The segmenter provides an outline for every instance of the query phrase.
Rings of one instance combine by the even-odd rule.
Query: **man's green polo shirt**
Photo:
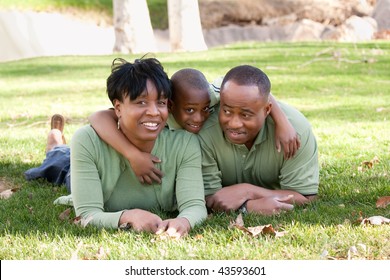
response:
[[[218,121],[218,113],[212,114],[198,135],[202,150],[202,170],[206,196],[213,194],[224,186],[228,186],[240,183],[249,183],[270,189],[275,189],[292,190],[305,195],[310,195],[317,194],[319,181],[318,150],[316,140],[308,120],[298,111],[290,106],[282,103],[278,103],[281,108],[297,132],[301,142],[301,147],[292,159],[284,160],[283,152],[278,152],[275,147],[275,126],[272,118],[268,116],[256,139],[254,144],[249,151],[245,145],[237,145],[230,142],[225,138]]]

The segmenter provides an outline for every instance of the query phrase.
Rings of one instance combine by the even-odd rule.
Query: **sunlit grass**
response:
[[[59,215],[68,207],[52,205],[55,198],[66,193],[64,188],[54,187],[43,181],[26,182],[23,176],[25,170],[43,161],[45,144],[51,113],[63,113],[66,117],[65,135],[69,140],[76,129],[87,123],[87,116],[97,110],[111,106],[105,92],[105,84],[114,56],[53,57],[28,59],[0,64],[0,180],[6,180],[8,185],[20,188],[10,199],[0,201],[0,259],[199,259],[371,259],[390,259],[390,225],[374,226],[361,226],[358,222],[359,217],[381,216],[390,217],[390,205],[385,209],[375,209],[376,198],[390,194],[390,67],[390,44],[385,42],[357,44],[315,43],[242,43],[195,53],[156,54],[170,76],[181,67],[192,67],[203,71],[210,82],[238,64],[252,64],[264,70],[271,79],[273,93],[277,99],[295,106],[305,114],[311,123],[318,142],[321,171],[319,200],[307,206],[296,208],[293,212],[271,217],[249,215],[244,217],[246,227],[270,224],[277,230],[287,232],[283,237],[262,236],[252,237],[237,229],[229,228],[229,224],[238,214],[216,214],[182,240],[162,240],[151,234],[137,234],[130,231],[100,230],[90,227],[83,228],[72,223],[74,216],[72,211],[68,221],[59,220]],[[372,160],[375,156],[381,160],[369,169],[363,167],[362,162]],[[129,61],[139,56],[124,55]],[[333,58],[335,52],[340,53],[342,59]],[[353,245],[358,251],[351,255],[350,249]]]

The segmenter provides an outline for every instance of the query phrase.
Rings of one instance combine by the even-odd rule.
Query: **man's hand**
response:
[[[247,188],[242,186],[234,185],[235,186],[224,187],[218,191],[213,195],[206,197],[206,203],[207,207],[212,209],[215,211],[223,211],[228,212],[237,210],[248,198],[249,200]]]
[[[292,210],[294,207],[293,205],[287,202],[287,201],[291,201],[293,197],[293,195],[288,195],[286,196],[273,196],[265,197],[260,199],[250,200],[247,203],[247,211],[250,213],[256,213],[264,215],[271,215],[280,213],[280,212]]]
[[[160,225],[156,233],[157,234],[161,234],[165,233],[169,236],[175,238],[179,238],[183,236],[187,235],[191,228],[189,221],[185,218],[179,217],[181,218],[169,219],[165,220],[160,223]]]
[[[133,156],[131,161],[129,160],[131,167],[138,179],[142,184],[151,184],[154,182],[161,184],[161,178],[163,177],[163,173],[157,168],[153,165],[162,161],[160,159],[148,153],[140,152],[140,156]]]
[[[143,231],[155,233],[161,224],[162,223],[162,219],[158,216],[148,211],[143,210],[139,209],[134,209],[130,210],[127,210],[123,212],[120,218],[119,225],[126,224],[130,224],[131,228],[138,232]]]

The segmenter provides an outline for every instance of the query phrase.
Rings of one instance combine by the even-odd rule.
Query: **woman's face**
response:
[[[117,115],[120,121],[120,129],[131,142],[141,150],[145,147],[150,147],[149,144],[153,144],[160,132],[165,127],[168,116],[168,99],[162,95],[158,99],[158,94],[156,88],[152,82],[148,79],[146,86],[146,90],[139,96],[135,100],[131,100],[127,97],[121,102],[117,100],[114,101],[115,109]]]

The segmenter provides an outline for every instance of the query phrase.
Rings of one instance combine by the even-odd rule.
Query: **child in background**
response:
[[[171,76],[172,90],[172,97],[169,101],[169,114],[167,125],[169,129],[184,129],[197,135],[209,117],[214,111],[214,107],[219,106],[219,89],[222,79],[218,78],[211,85],[207,80],[203,73],[195,69],[189,68],[179,70]],[[158,158],[151,154],[142,152],[135,148],[119,130],[119,121],[113,109],[111,109],[94,112],[89,118],[90,123],[100,137],[117,151],[127,158],[133,170],[141,183],[151,184],[154,182],[161,183],[162,173],[159,169],[155,167],[155,163],[161,162]],[[273,96],[271,94],[270,99],[273,105],[272,110],[270,114],[276,125],[276,146],[279,152],[283,146],[284,157],[287,159],[292,157],[299,148],[300,142],[295,130],[281,110]]]

